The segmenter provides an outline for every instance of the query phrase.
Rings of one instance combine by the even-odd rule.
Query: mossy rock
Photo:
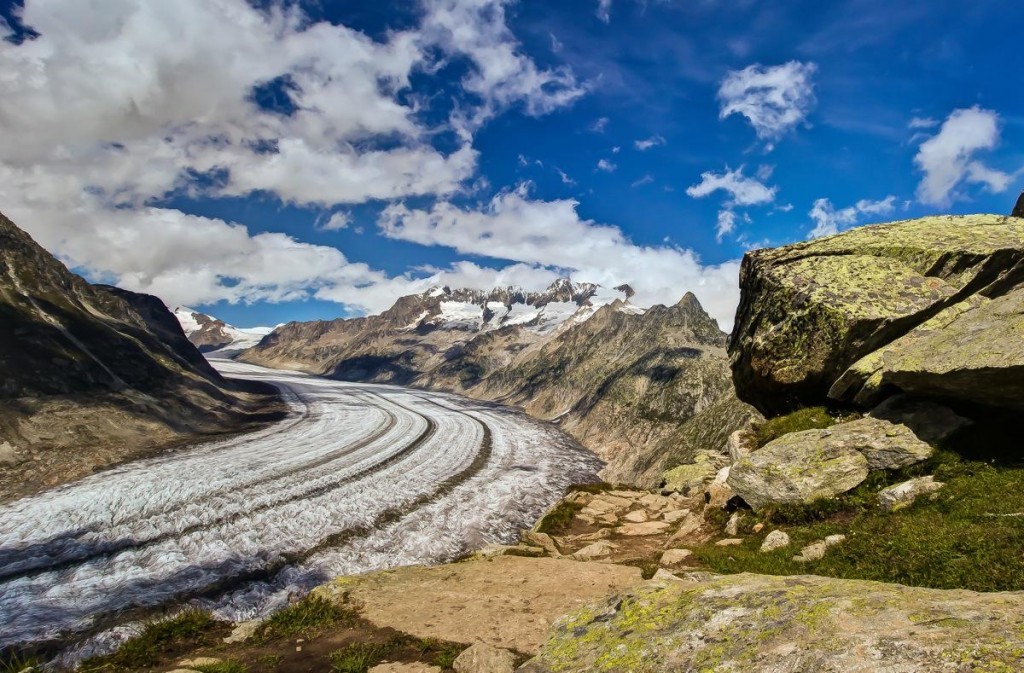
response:
[[[835,672],[875,670],[927,673],[970,671],[1016,671],[1024,668],[1024,593],[993,594],[925,589],[863,581],[804,576],[782,577],[740,574],[700,583],[656,582],[617,595],[602,604],[581,609],[555,623],[539,655],[521,669],[530,673],[629,672],[633,673],[795,671]]]
[[[837,379],[854,363],[905,335],[940,312],[975,295],[996,296],[1021,280],[1013,269],[1024,262],[1024,220],[993,215],[931,217],[860,228],[833,237],[746,254],[741,269],[741,301],[729,347],[734,379],[740,397],[768,415],[777,415],[799,407],[821,404]]]

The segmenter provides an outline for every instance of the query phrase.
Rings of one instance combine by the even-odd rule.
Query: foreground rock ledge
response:
[[[819,673],[1010,671],[1024,670],[1024,594],[933,590],[872,582],[805,576],[781,577],[741,574],[698,584],[682,582],[651,582],[614,597],[596,607],[587,607],[559,621],[539,655],[521,669],[533,673],[608,672],[655,673],[701,671],[812,671]]]
[[[477,559],[435,567],[412,566],[337,579],[317,589],[316,594],[358,606],[363,617],[378,627],[389,627],[419,637],[467,643],[480,642],[496,647],[535,655],[553,622],[564,614],[641,582],[640,568],[609,564],[585,563],[561,559],[502,556],[488,559]]]

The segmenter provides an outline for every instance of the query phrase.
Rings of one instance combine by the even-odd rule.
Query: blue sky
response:
[[[641,303],[671,303],[692,289],[725,327],[731,323],[739,258],[751,247],[784,244],[866,223],[943,212],[1007,212],[1024,183],[1024,104],[1017,44],[1024,8],[1011,1],[904,3],[875,0],[832,2],[582,0],[560,3],[490,0],[411,0],[389,3],[109,0],[28,0],[25,6],[1,2],[6,38],[0,47],[0,127],[0,209],[87,277],[159,295],[169,304],[187,303],[242,326],[380,311],[400,296],[433,284],[543,286],[561,274],[605,284],[631,282]]]

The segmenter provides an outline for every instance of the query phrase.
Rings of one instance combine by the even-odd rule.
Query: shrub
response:
[[[266,640],[281,637],[312,637],[327,627],[340,626],[349,626],[355,623],[358,614],[353,609],[338,605],[324,597],[312,595],[275,613],[260,625],[256,635],[259,640]]]
[[[140,634],[128,640],[114,653],[106,656],[89,658],[82,662],[81,671],[134,671],[159,664],[162,652],[177,644],[194,643],[197,637],[214,624],[214,620],[209,613],[193,608],[189,608],[168,619],[152,621],[145,625]]]

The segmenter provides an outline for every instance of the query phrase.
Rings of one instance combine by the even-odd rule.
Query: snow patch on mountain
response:
[[[180,324],[186,336],[200,351],[212,356],[228,357],[258,344],[265,336],[273,331],[274,327],[237,328],[218,319],[187,307],[177,307],[173,312]]]

